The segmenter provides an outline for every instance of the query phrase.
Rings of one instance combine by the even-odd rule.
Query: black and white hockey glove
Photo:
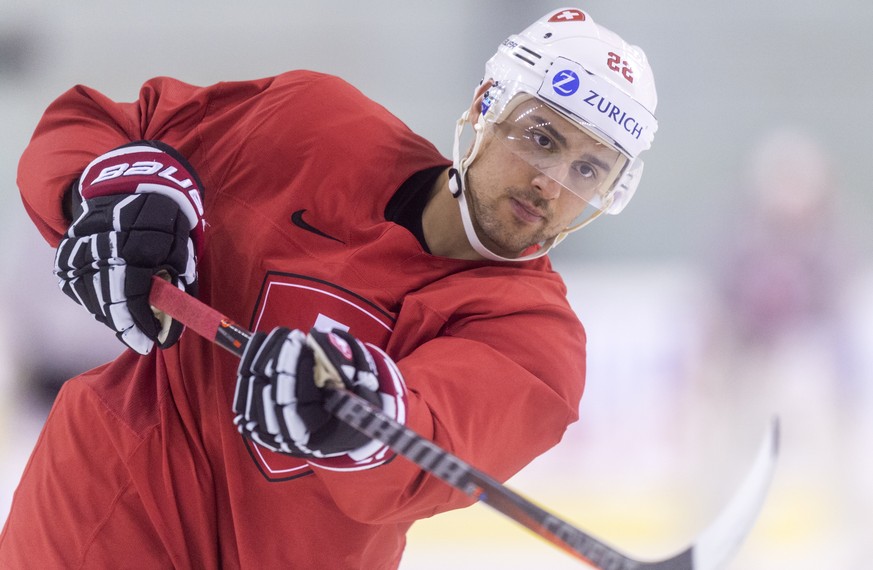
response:
[[[141,354],[148,354],[156,342],[162,349],[173,345],[181,335],[182,325],[163,314],[153,312],[148,302],[152,275],[163,271],[180,289],[196,294],[196,261],[202,248],[204,223],[200,194],[202,186],[193,170],[175,150],[158,142],[138,142],[106,153],[90,163],[79,179],[77,190],[82,202],[73,222],[57,251],[54,270],[64,293],[83,306],[99,321],[113,329],[120,340]]]
[[[279,327],[268,333],[256,332],[246,347],[240,363],[233,410],[237,415],[234,422],[244,436],[273,451],[306,458],[313,464],[335,468],[361,468],[373,466],[385,460],[386,450],[382,444],[372,441],[325,410],[326,387],[335,386],[339,383],[401,422],[405,421],[405,390],[400,372],[392,360],[382,351],[371,345],[366,345],[347,332],[335,328],[331,333],[313,329],[308,336],[302,331]]]

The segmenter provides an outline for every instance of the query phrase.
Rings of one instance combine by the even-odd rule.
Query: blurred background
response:
[[[513,479],[510,486],[595,535],[641,558],[661,558],[685,546],[713,518],[743,477],[771,415],[780,414],[783,428],[782,457],[769,500],[755,529],[730,569],[866,569],[873,554],[873,387],[873,223],[868,161],[873,143],[873,79],[866,70],[873,57],[873,13],[864,2],[763,0],[710,3],[673,0],[593,0],[575,5],[647,52],[659,88],[659,128],[639,193],[621,216],[598,221],[562,244],[552,257],[589,336],[589,376],[580,418],[560,444]],[[522,0],[342,1],[316,3],[252,0],[243,4],[158,0],[138,4],[101,0],[0,3],[0,376],[0,521],[5,520],[15,487],[61,381],[111,358],[121,350],[112,336],[60,293],[51,274],[53,252],[31,226],[16,192],[16,163],[45,107],[72,84],[87,84],[120,101],[133,101],[143,80],[166,74],[196,84],[261,77],[300,67],[340,74],[449,154],[453,127],[498,43],[562,2]],[[576,562],[482,505],[419,523],[412,531],[403,568],[579,568]]]

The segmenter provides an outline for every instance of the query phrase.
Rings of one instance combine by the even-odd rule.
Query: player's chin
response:
[[[539,235],[533,236],[529,236],[524,239],[518,239],[522,236],[516,235],[512,239],[506,240],[498,247],[505,253],[500,254],[508,258],[514,258],[519,257],[527,253],[530,248],[543,242],[546,239],[539,239]]]
[[[511,258],[519,257],[527,253],[531,247],[542,243],[557,234],[557,230],[553,232],[551,227],[546,227],[542,220],[539,224],[527,223],[521,223],[511,218],[497,228],[492,228],[492,231],[486,231],[487,237],[483,240],[489,249],[502,257]]]

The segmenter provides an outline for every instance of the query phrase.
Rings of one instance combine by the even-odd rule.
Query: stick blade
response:
[[[717,570],[723,568],[736,553],[752,529],[764,505],[775,471],[779,450],[780,426],[778,417],[773,417],[766,433],[761,443],[754,463],[743,482],[731,500],[721,513],[699,537],[692,549],[693,570]]]
[[[713,522],[702,532],[691,546],[677,555],[666,560],[641,564],[639,568],[645,570],[722,570],[736,553],[754,526],[768,494],[778,458],[780,429],[778,417],[773,417],[762,440],[755,459],[744,480],[729,502]]]

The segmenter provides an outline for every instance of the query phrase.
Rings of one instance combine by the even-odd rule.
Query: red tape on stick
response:
[[[224,318],[221,313],[202,303],[192,303],[190,295],[179,289],[171,283],[155,275],[152,279],[152,288],[149,299],[151,305],[166,313],[206,339],[211,340],[216,339],[216,334]]]

